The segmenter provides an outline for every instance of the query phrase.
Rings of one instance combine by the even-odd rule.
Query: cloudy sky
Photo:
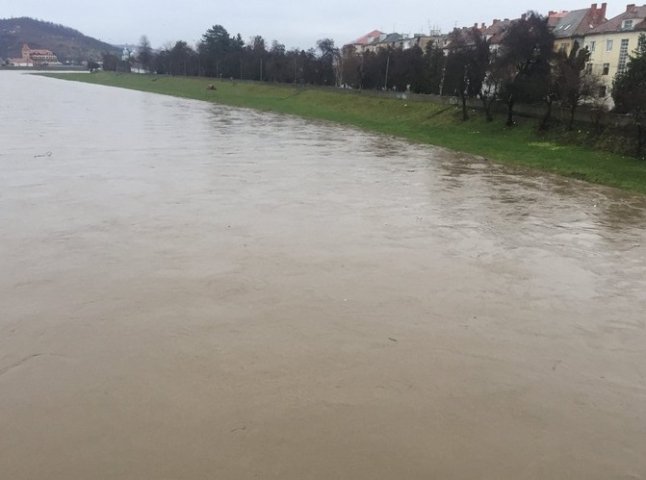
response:
[[[221,24],[232,34],[240,33],[245,41],[254,35],[262,35],[268,43],[275,38],[288,47],[306,48],[314,47],[317,39],[331,37],[340,46],[374,29],[386,32],[421,33],[435,27],[447,33],[455,26],[465,26],[483,22],[490,23],[493,18],[513,18],[528,10],[544,13],[550,10],[570,10],[590,7],[591,2],[567,0],[494,0],[476,3],[472,0],[455,0],[451,1],[423,0],[374,1],[364,0],[322,0],[318,1],[268,0],[219,1],[209,0],[106,0],[102,1],[74,0],[0,0],[0,18],[28,16],[69,26],[89,35],[114,44],[137,43],[142,34],[146,34],[155,48],[180,39],[195,44],[207,29],[216,24]],[[616,15],[625,9],[625,3],[613,3],[608,5],[608,17]]]

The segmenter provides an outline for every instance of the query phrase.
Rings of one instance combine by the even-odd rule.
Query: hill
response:
[[[26,43],[32,48],[48,49],[55,53],[61,62],[78,64],[88,60],[100,60],[102,52],[107,52],[119,54],[120,50],[114,46],[83,34],[71,28],[49,22],[41,21],[26,17],[19,18],[0,19],[0,58],[7,58],[20,57],[22,45]]]

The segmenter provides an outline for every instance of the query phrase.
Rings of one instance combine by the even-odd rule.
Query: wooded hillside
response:
[[[90,60],[100,60],[103,52],[117,53],[121,52],[117,47],[85,35],[78,31],[68,27],[26,17],[19,18],[0,19],[0,58],[7,58],[20,57],[22,45],[26,43],[32,48],[48,49],[55,53],[61,62],[78,64]]]

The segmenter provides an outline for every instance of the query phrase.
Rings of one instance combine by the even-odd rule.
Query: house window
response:
[[[609,74],[609,70],[610,64],[608,63],[604,63],[603,66],[602,75],[607,75]]]
[[[590,74],[592,73],[592,69],[593,65],[592,63],[587,63],[585,67],[585,72],[586,74]]]
[[[590,44],[590,51],[593,52],[595,51],[596,41],[591,41]]]
[[[619,55],[618,70],[619,73],[623,73],[625,71],[628,55],[628,49],[629,39],[622,39],[620,49]]]
[[[599,89],[599,97],[606,97],[607,91],[607,87],[605,86],[601,86]]]
[[[562,52],[566,52],[567,50],[568,44],[566,43],[561,43],[559,47],[559,51]]]
[[[613,47],[613,40],[607,40],[606,43],[606,51],[611,51]]]
[[[632,19],[630,20],[624,20],[623,22],[622,29],[625,30],[631,30],[633,27],[633,21]]]

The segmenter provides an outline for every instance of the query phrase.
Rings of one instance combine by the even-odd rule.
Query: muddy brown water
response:
[[[646,199],[616,190],[489,164],[485,160],[328,124],[156,95],[0,72],[0,478],[5,479],[623,479],[646,479]]]

